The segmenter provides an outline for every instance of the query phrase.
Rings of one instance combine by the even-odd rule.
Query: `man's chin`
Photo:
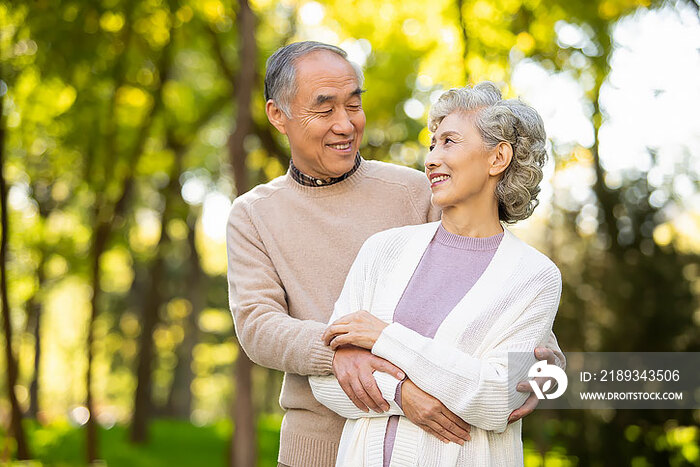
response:
[[[351,158],[344,158],[331,166],[332,165],[327,165],[326,168],[327,173],[333,175],[327,175],[332,178],[336,178],[346,174],[348,172],[353,169],[355,157],[354,156]]]

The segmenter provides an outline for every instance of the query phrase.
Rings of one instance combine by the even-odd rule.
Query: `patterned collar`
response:
[[[320,187],[334,184],[344,180],[351,176],[360,166],[362,159],[358,151],[356,155],[354,165],[352,169],[346,173],[340,176],[326,180],[314,177],[303,173],[290,161],[290,174],[295,181],[301,185],[311,187]]]

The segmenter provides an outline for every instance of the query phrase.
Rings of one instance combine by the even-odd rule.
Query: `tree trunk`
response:
[[[153,337],[153,333],[159,321],[159,309],[164,300],[162,292],[164,269],[164,251],[170,240],[167,231],[167,226],[171,218],[172,206],[179,192],[179,183],[178,179],[181,169],[181,152],[175,151],[175,159],[169,181],[164,194],[165,201],[161,218],[161,225],[160,236],[150,271],[150,284],[145,305],[142,314],[142,329],[140,337],[140,346],[137,371],[137,387],[135,392],[134,407],[130,438],[133,443],[145,443],[148,439],[148,421],[152,411],[151,394],[152,366],[155,355]]]
[[[0,200],[2,236],[0,242],[0,296],[2,307],[3,326],[5,341],[5,355],[7,370],[7,390],[11,408],[10,430],[17,443],[17,459],[26,460],[30,458],[29,451],[22,424],[22,413],[14,390],[18,376],[18,369],[12,348],[12,336],[11,313],[8,298],[7,269],[7,248],[9,237],[7,190],[4,174],[4,144],[5,132],[4,125],[0,123]],[[0,120],[3,110],[4,96],[0,95]]]
[[[99,268],[101,256],[105,252],[115,219],[124,214],[134,182],[134,170],[142,153],[155,116],[163,105],[162,97],[164,85],[168,78],[172,58],[171,53],[172,40],[163,49],[158,68],[159,84],[155,94],[154,103],[142,124],[133,147],[126,157],[128,170],[121,180],[120,195],[117,201],[112,204],[107,197],[105,189],[98,193],[93,214],[93,240],[91,250],[91,283],[93,291],[86,343],[88,360],[86,375],[87,407],[90,415],[86,425],[87,436],[86,443],[86,450],[87,462],[91,463],[97,460],[97,434],[94,416],[94,403],[92,389],[93,343],[94,339],[93,325],[99,312],[100,280],[101,275]],[[116,146],[107,144],[108,148],[108,160],[115,160],[119,157]]]
[[[192,397],[191,386],[194,379],[192,368],[192,360],[193,350],[198,340],[199,333],[197,320],[200,312],[205,305],[204,276],[195,245],[195,237],[196,215],[191,215],[188,219],[188,244],[190,252],[189,260],[188,295],[192,308],[184,324],[185,330],[183,342],[179,345],[177,350],[178,360],[167,404],[167,412],[175,416],[188,419],[191,415],[192,403]]]
[[[238,197],[250,189],[247,171],[244,144],[245,137],[254,131],[251,109],[251,99],[255,86],[256,79],[257,45],[255,41],[256,18],[246,0],[239,0],[238,24],[240,51],[239,49],[240,65],[236,79],[238,85],[234,88],[235,100],[237,105],[236,126],[228,141],[229,155]],[[252,378],[251,373],[253,365],[239,344],[237,358],[235,366],[236,392],[233,409],[234,429],[231,450],[231,464],[235,467],[255,467],[257,455],[255,417],[252,396]]]
[[[33,335],[35,344],[34,361],[34,370],[29,390],[30,403],[28,411],[28,416],[36,418],[39,410],[38,400],[39,386],[39,373],[41,357],[41,327],[42,301],[39,295],[44,288],[45,276],[44,271],[45,255],[42,251],[37,271],[38,290],[28,305],[28,308],[31,314],[31,331]]]

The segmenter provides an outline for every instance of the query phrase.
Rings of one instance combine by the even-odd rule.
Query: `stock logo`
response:
[[[530,380],[529,383],[538,399],[555,399],[561,396],[565,391],[568,385],[568,379],[566,373],[560,368],[555,365],[549,364],[543,360],[536,363],[529,368],[528,375],[531,378],[553,378],[547,380],[541,390],[535,380]],[[557,390],[548,395],[548,391],[552,389],[552,379],[556,381],[557,385]]]

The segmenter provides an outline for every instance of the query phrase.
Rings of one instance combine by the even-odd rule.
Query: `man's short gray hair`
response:
[[[535,109],[517,99],[503,100],[498,88],[492,82],[482,82],[472,88],[468,87],[451,89],[442,94],[430,111],[428,119],[428,126],[431,132],[435,132],[441,121],[448,115],[454,112],[468,112],[475,111],[475,125],[487,147],[492,148],[502,142],[509,142],[513,149],[512,161],[497,184],[496,191],[500,220],[509,223],[525,219],[531,215],[538,203],[537,196],[540,191],[539,184],[543,177],[542,169],[546,161],[546,135],[542,119]]]
[[[364,78],[361,68],[356,64],[347,59],[347,53],[340,48],[332,45],[313,41],[304,41],[290,44],[279,49],[269,57],[266,63],[266,71],[264,83],[264,97],[266,102],[272,99],[288,118],[291,118],[290,105],[298,90],[295,78],[296,72],[295,62],[300,58],[314,51],[325,50],[335,53],[347,61],[355,70],[359,88],[363,85]]]

